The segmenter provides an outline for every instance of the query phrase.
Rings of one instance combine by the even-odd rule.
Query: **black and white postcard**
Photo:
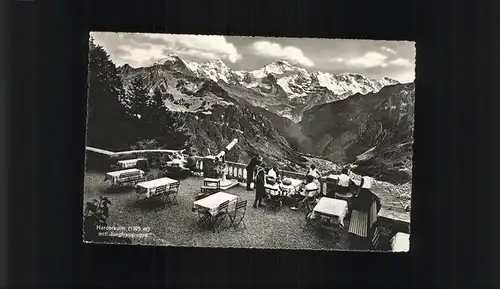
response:
[[[347,39],[271,38],[258,37],[100,32],[92,32],[89,39],[86,156],[83,195],[83,238],[84,242],[164,246],[309,250],[336,250],[406,252],[410,250],[410,228],[415,88],[415,42]]]

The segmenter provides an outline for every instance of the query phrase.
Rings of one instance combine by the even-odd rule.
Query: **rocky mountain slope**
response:
[[[227,67],[223,61],[219,60],[200,63],[184,60],[173,53],[150,67],[135,69],[127,65],[119,68],[122,75],[127,76],[141,74],[147,74],[151,82],[156,82],[158,86],[171,87],[160,82],[168,83],[170,79],[163,79],[165,72],[178,72],[189,78],[195,76],[199,79],[211,80],[219,84],[222,88],[230,93],[235,99],[242,99],[254,106],[261,107],[273,113],[290,119],[296,122],[300,121],[303,111],[311,108],[316,105],[327,103],[343,99],[356,93],[364,94],[379,91],[382,87],[398,83],[397,81],[387,78],[377,80],[368,78],[359,74],[347,73],[336,74],[319,72],[311,72],[282,60],[271,63],[258,70],[248,71],[234,71]],[[193,91],[192,87],[186,87],[185,91]],[[182,97],[173,93],[174,97]],[[173,109],[183,109],[176,106]]]
[[[400,84],[385,87],[377,93],[357,94],[336,102],[316,106],[305,112],[302,120],[294,132],[301,149],[313,154],[326,156],[331,161],[342,164],[354,163],[354,171],[361,174],[374,176],[379,179],[399,183],[410,181],[413,149],[414,105],[415,96],[414,83]]]
[[[284,167],[292,169],[301,163],[299,153],[293,150],[286,139],[275,128],[272,122],[263,114],[272,115],[270,112],[253,106],[242,97],[231,90],[227,91],[213,80],[198,76],[188,71],[181,71],[185,68],[180,62],[172,63],[168,61],[164,64],[160,64],[145,68],[131,69],[127,66],[120,67],[119,71],[127,90],[133,79],[137,77],[143,78],[146,88],[153,94],[154,89],[159,89],[163,95],[166,108],[177,112],[176,117],[184,123],[192,138],[191,142],[200,154],[204,155],[217,153],[234,138],[240,139],[238,145],[228,155],[228,159],[233,161],[246,162],[250,159],[251,155],[257,153],[263,156],[265,161],[279,164]],[[283,119],[276,115],[275,115],[276,119]]]
[[[215,153],[234,138],[241,139],[238,146],[229,158],[235,161],[247,162],[251,154],[260,153],[266,161],[280,164],[287,168],[297,168],[305,163],[301,153],[322,156],[338,164],[354,164],[356,172],[396,182],[404,182],[411,179],[411,165],[413,124],[414,84],[399,84],[391,79],[373,80],[357,74],[331,74],[319,72],[312,73],[283,61],[274,62],[261,69],[247,72],[230,70],[222,61],[199,63],[185,61],[175,55],[171,55],[150,67],[134,68],[127,65],[118,68],[126,91],[134,78],[141,77],[152,95],[154,89],[159,89],[163,93],[165,106],[170,110],[179,112],[193,137],[193,144],[202,154]]]

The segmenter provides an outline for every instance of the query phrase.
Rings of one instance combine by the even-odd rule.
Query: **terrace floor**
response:
[[[156,203],[152,200],[136,203],[135,189],[131,188],[109,189],[108,183],[104,182],[105,172],[85,171],[84,202],[104,196],[110,200],[108,226],[131,226],[150,227],[150,231],[154,236],[143,239],[132,239],[133,244],[210,247],[289,249],[334,250],[344,250],[349,249],[347,232],[343,231],[340,240],[336,244],[330,234],[321,234],[311,229],[303,230],[302,228],[305,224],[305,217],[303,212],[293,211],[286,205],[276,212],[267,208],[253,208],[254,192],[246,191],[244,187],[238,186],[230,189],[225,192],[239,196],[239,200],[249,200],[245,219],[246,229],[240,228],[235,231],[230,228],[217,233],[199,227],[197,214],[190,211],[193,205],[194,197],[199,191],[203,181],[202,177],[190,177],[180,182],[179,194],[177,198],[179,204],[155,210]],[[349,221],[345,220],[346,229]]]

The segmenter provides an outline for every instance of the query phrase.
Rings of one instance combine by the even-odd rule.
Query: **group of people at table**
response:
[[[305,180],[296,180],[289,178],[280,179],[277,166],[275,165],[268,169],[260,156],[254,156],[246,167],[247,171],[247,183],[246,190],[252,191],[251,183],[255,183],[255,198],[253,208],[264,207],[262,200],[279,196],[285,196],[290,197],[293,201],[292,210],[296,210],[304,204],[314,205],[322,196],[319,189],[320,186],[319,179],[321,175],[314,164],[310,166],[306,174]],[[353,182],[348,174],[348,168],[343,168],[340,175],[329,176],[335,183],[335,190],[327,190],[325,196],[333,198],[340,197],[350,194],[350,189],[353,185]],[[364,178],[353,196],[353,197],[360,200],[365,197],[366,186],[362,185],[365,181]]]

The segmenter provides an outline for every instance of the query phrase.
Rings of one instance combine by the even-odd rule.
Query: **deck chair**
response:
[[[384,251],[390,250],[390,233],[382,228],[384,227],[377,226],[375,229],[372,239],[371,240],[373,250]]]
[[[378,250],[380,247],[380,231],[378,227],[377,227],[374,232],[374,234],[372,240],[372,245],[373,249]]]
[[[366,238],[367,237],[368,225],[368,213],[356,210],[352,210],[348,233],[349,232],[360,237]]]
[[[244,201],[237,202],[235,210],[233,214],[229,214],[229,216],[231,220],[231,225],[235,231],[240,224],[243,224],[243,226],[246,230],[246,225],[244,221],[244,219],[246,212],[247,204],[248,200],[244,200]]]
[[[212,228],[214,232],[220,232],[218,229],[223,220],[227,219],[226,218],[229,214],[228,209],[229,201],[226,201],[219,205],[217,213],[213,218]]]
[[[166,193],[169,203],[174,204],[178,204],[176,197],[178,194],[180,184],[179,182],[175,182],[175,183],[170,184],[169,188]]]

